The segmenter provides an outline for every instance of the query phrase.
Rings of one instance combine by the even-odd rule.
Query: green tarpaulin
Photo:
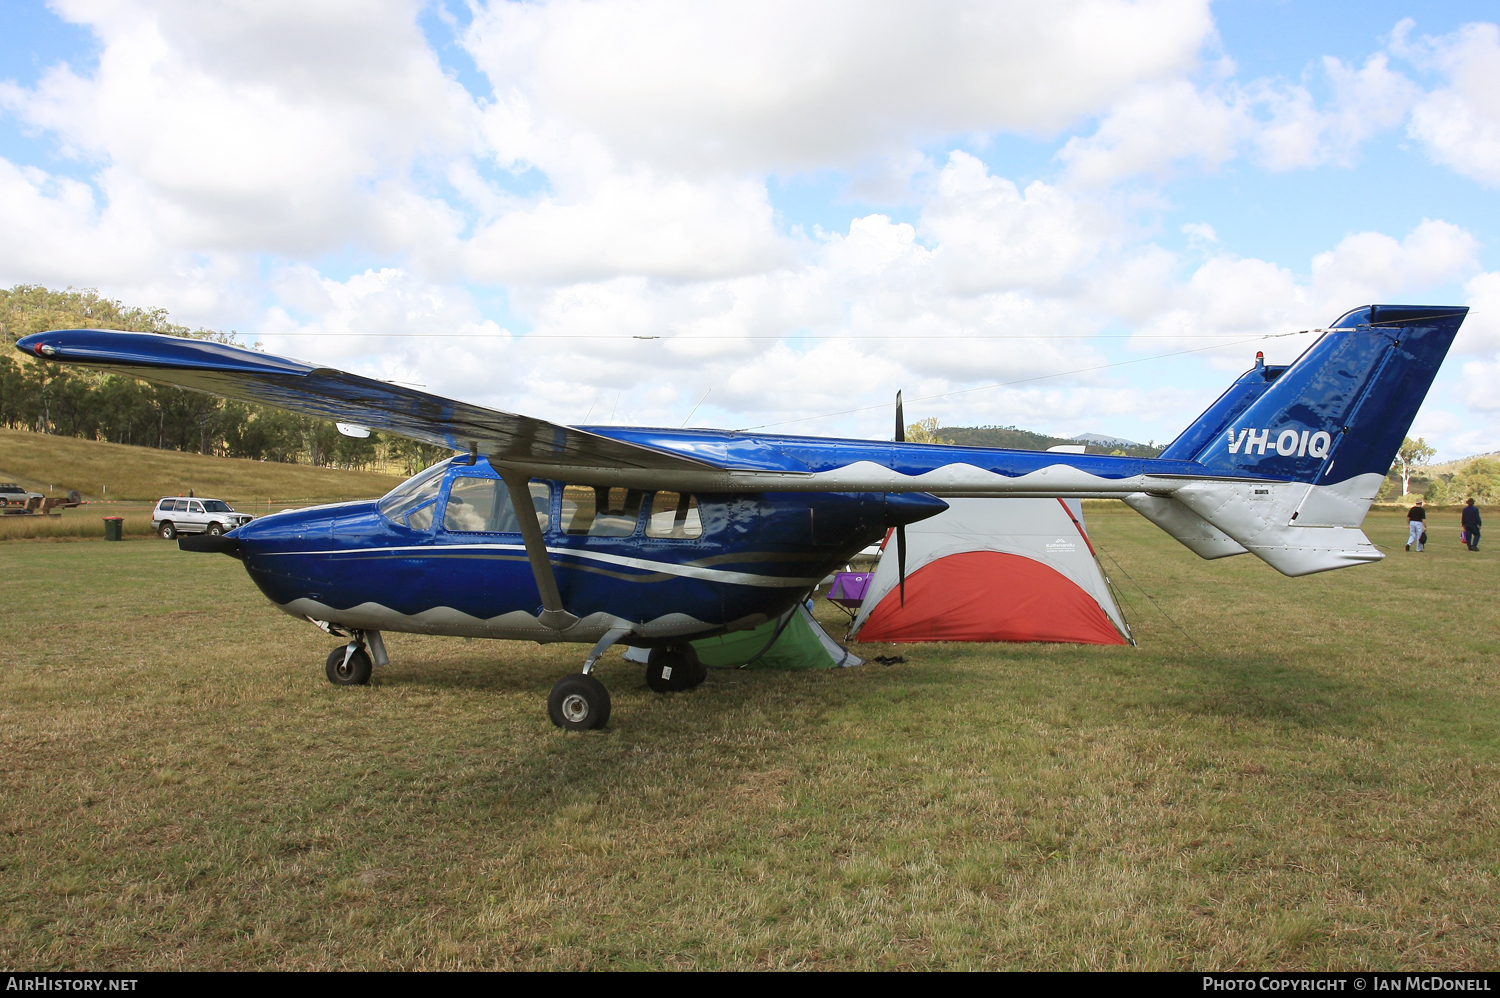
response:
[[[835,668],[862,664],[862,660],[848,652],[833,641],[802,605],[785,615],[753,629],[691,642],[701,662],[708,667],[739,667],[790,670]]]

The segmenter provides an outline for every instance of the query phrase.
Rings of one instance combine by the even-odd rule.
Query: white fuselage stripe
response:
[[[568,556],[647,571],[709,581],[774,588],[796,588],[816,584],[820,578],[808,578],[773,576],[654,561],[598,552],[582,551],[571,548],[547,548],[550,556]],[[434,554],[456,551],[513,552],[525,554],[524,544],[447,544],[325,550],[265,552],[265,555],[344,556],[401,552],[416,552]]]

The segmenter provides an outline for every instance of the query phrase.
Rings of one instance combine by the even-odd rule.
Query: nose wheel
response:
[[[372,671],[372,661],[363,648],[340,647],[333,650],[328,656],[325,669],[328,680],[337,686],[366,685],[370,682]]]

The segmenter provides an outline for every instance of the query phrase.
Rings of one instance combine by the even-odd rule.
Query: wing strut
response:
[[[577,622],[578,618],[565,609],[547,551],[541,526],[533,512],[534,507],[529,487],[529,476],[509,471],[502,471],[502,477],[508,489],[543,606],[539,619],[543,625],[556,630],[564,630]]]

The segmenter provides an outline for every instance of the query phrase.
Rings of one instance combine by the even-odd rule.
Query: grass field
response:
[[[264,502],[305,504],[381,496],[399,483],[400,478],[373,473],[224,458],[0,429],[0,482],[14,481],[46,494],[50,486],[63,495],[75,488],[87,499],[154,501],[164,495],[187,494],[188,490],[234,503]]]
[[[390,635],[392,662],[369,688],[335,689],[321,675],[331,638],[268,607],[230,558],[182,554],[166,543],[13,543],[0,546],[0,740],[0,963],[13,968],[660,968],[1490,968],[1499,957],[1500,618],[1491,610],[1500,554],[1462,552],[1446,520],[1434,522],[1429,553],[1405,555],[1399,513],[1373,513],[1366,530],[1392,554],[1378,565],[1290,581],[1249,557],[1205,564],[1130,512],[1090,510],[1093,536],[1188,634],[1172,627],[1107,558],[1142,647],[905,645],[905,663],[820,673],[716,672],[695,692],[655,696],[616,652],[600,668],[615,697],[609,729],[570,736],[546,723],[543,698],[584,649]]]

